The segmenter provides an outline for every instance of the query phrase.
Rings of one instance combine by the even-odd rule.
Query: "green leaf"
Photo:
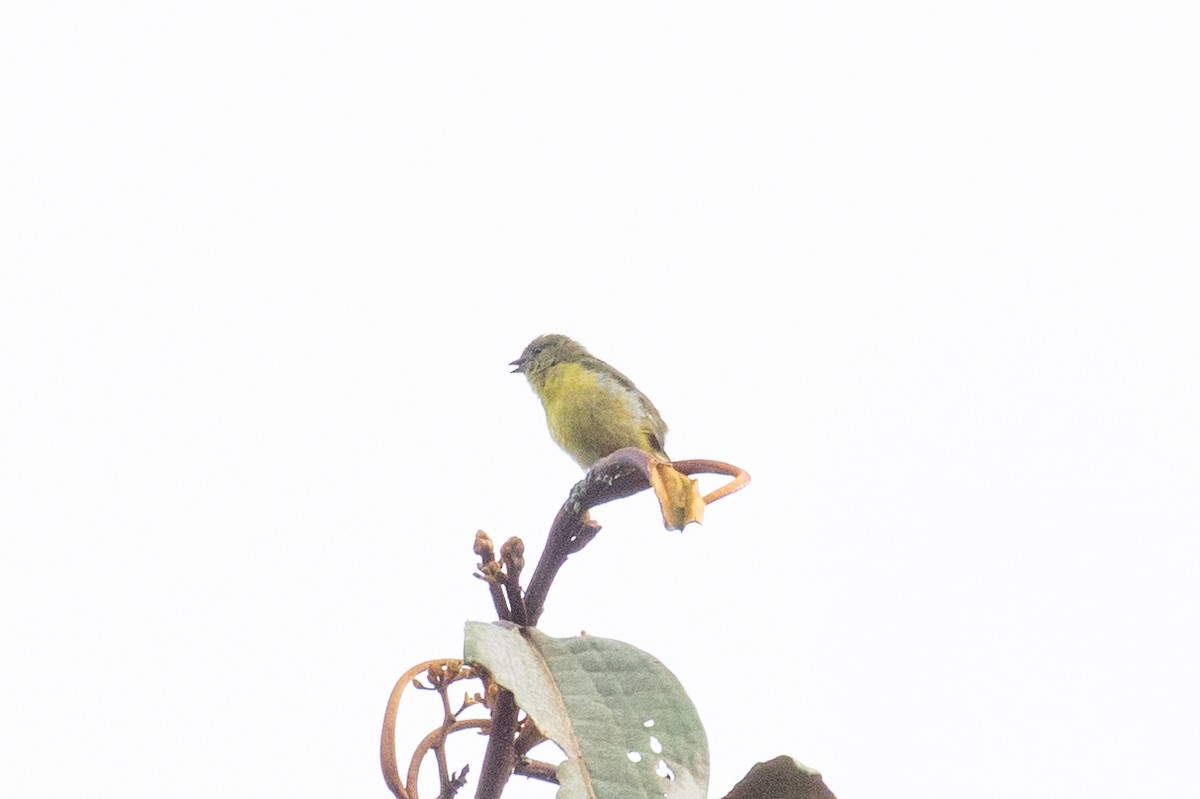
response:
[[[513,693],[516,701],[542,732],[568,755],[558,767],[559,799],[705,799],[708,780],[708,753],[705,732],[694,707],[675,676],[654,657],[626,643],[590,636],[560,639],[550,637],[533,628],[521,628],[511,624],[467,622],[465,638],[465,660],[485,667],[497,682]]]

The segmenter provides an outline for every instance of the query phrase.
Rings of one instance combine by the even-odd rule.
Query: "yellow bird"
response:
[[[668,528],[681,529],[689,522],[702,520],[704,506],[695,481],[670,467],[670,460],[663,448],[667,427],[656,408],[631,380],[608,364],[592,355],[580,344],[566,336],[551,334],[535,338],[512,364],[513,372],[524,374],[544,406],[549,430],[553,440],[583,468],[588,469],[598,460],[624,447],[635,447],[650,454],[662,463],[651,471],[658,479],[655,489],[662,507],[664,522]]]

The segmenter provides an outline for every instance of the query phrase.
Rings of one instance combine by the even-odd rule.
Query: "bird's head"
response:
[[[558,363],[577,361],[588,353],[582,345],[566,336],[558,334],[550,334],[537,337],[526,346],[519,358],[509,364],[514,366],[513,373],[521,373],[531,378]]]

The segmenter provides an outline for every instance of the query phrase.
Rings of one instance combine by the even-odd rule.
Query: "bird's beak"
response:
[[[515,366],[511,373],[522,373],[525,362],[519,358],[508,365]]]

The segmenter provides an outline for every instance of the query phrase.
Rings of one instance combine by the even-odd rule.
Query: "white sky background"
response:
[[[755,481],[683,534],[664,532],[648,494],[597,510],[604,532],[561,572],[542,624],[549,634],[617,637],[654,653],[679,675],[707,724],[717,798],[754,763],[785,752],[820,770],[838,796],[1180,796],[1192,794],[1200,712],[1198,489],[1200,485],[1200,262],[1196,26],[1185,4],[677,4],[441,5],[252,3],[189,6],[14,3],[0,26],[2,272],[0,276],[0,724],[4,729],[2,796],[388,796],[377,762],[379,724],[392,682],[412,663],[460,653],[463,621],[494,617],[470,550],[475,529],[524,537],[533,557],[579,469],[550,442],[536,398],[507,365],[537,333],[567,332],[636,380],[670,422],[669,453],[741,464]],[[506,796],[552,796],[517,779]]]

